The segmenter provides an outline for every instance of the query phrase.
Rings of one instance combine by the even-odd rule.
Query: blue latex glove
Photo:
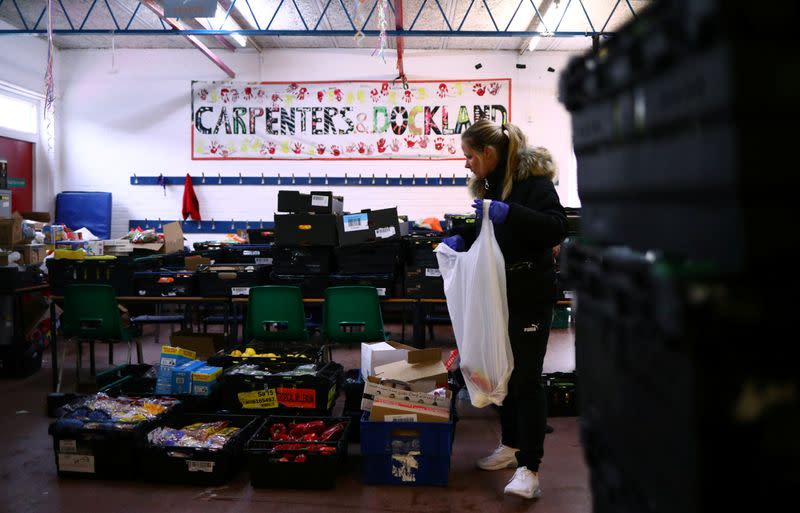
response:
[[[489,208],[489,219],[495,224],[503,224],[507,218],[510,208],[508,204],[497,200],[491,200]],[[473,205],[476,211],[476,215],[478,219],[481,219],[483,215],[483,200],[479,199],[475,199]]]
[[[465,250],[465,243],[463,239],[460,235],[455,235],[450,237],[444,238],[441,242],[457,252],[461,252]]]

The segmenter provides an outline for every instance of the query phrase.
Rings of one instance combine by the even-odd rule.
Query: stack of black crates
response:
[[[800,401],[796,337],[786,337],[774,314],[798,282],[791,257],[798,204],[786,194],[798,190],[798,174],[789,170],[795,132],[781,128],[779,118],[793,118],[798,109],[797,90],[789,85],[797,74],[797,37],[791,36],[800,6],[787,0],[774,2],[755,12],[743,1],[659,1],[592,53],[572,60],[560,79],[561,99],[571,112],[581,201],[581,234],[562,250],[562,274],[577,294],[576,355],[583,443],[591,473],[594,512],[636,512],[769,511],[790,500],[800,485],[800,444]]]

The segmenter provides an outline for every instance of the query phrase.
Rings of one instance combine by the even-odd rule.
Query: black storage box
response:
[[[350,246],[378,240],[398,239],[401,234],[396,207],[377,210],[365,210],[359,213],[343,215],[336,218],[336,222],[340,246]]]
[[[278,274],[274,272],[271,275],[271,282],[276,285],[283,285],[296,286],[301,288],[301,292],[304,298],[323,298],[325,289],[330,286],[330,280],[329,275],[313,274]]]
[[[240,429],[231,436],[221,449],[159,445],[152,442],[152,430],[149,434],[141,455],[142,473],[146,480],[161,483],[172,483],[211,486],[218,486],[223,484],[244,467],[245,459],[244,449],[247,442],[263,423],[259,416],[222,414],[179,414],[158,428],[165,427],[179,430],[184,427],[196,423],[226,422],[228,426]]]
[[[475,232],[476,222],[476,216],[473,214],[445,214],[445,230],[448,236],[457,235],[464,235],[465,232]]]
[[[562,416],[578,416],[578,408],[577,385],[576,376],[574,372],[555,372],[542,374],[542,383],[544,387],[547,403],[547,413],[549,417]]]
[[[303,245],[326,246],[337,246],[337,231],[336,227],[339,216],[328,214],[297,213],[293,214],[275,215],[275,242],[277,246],[298,246]]]
[[[276,341],[270,341],[252,340],[243,347],[220,351],[208,359],[207,365],[228,368],[243,363],[256,363],[268,366],[272,364],[298,364],[312,363],[321,364],[324,360],[322,347],[304,343],[291,343]],[[242,354],[235,356],[231,354],[236,350],[242,353],[248,348],[252,348],[257,355],[249,356]]]
[[[273,265],[273,244],[230,244],[224,246],[217,262],[224,263],[252,264],[265,265]]]
[[[441,273],[438,267],[434,268],[430,268],[405,265],[404,288],[405,296],[411,298],[431,298],[438,299],[445,298]]]
[[[335,402],[343,376],[343,368],[339,363],[331,362],[319,365],[310,373],[298,373],[297,369],[302,363],[274,363],[276,364],[244,363],[226,369],[218,379],[223,407],[235,411],[242,411],[250,413],[300,413],[328,415]],[[276,394],[277,406],[263,408],[258,403],[249,401],[247,394],[266,390],[274,390]]]
[[[256,229],[247,229],[248,243],[257,245],[260,244],[273,244],[275,240],[275,233],[274,228],[258,228]]]
[[[270,267],[261,265],[219,265],[201,266],[196,273],[196,286],[197,296],[218,297],[232,295],[247,295],[250,287],[269,284]]]
[[[438,268],[438,261],[434,250],[442,240],[442,237],[434,235],[426,236],[411,236],[402,238],[405,249],[405,261],[406,265],[430,268]]]
[[[38,264],[28,266],[24,266],[19,268],[15,266],[0,266],[0,293],[9,293],[16,289],[34,286],[42,283],[46,281],[44,275],[40,269]],[[48,262],[54,259],[47,259]]]
[[[331,270],[331,259],[332,251],[330,247],[318,246],[284,246],[282,247],[275,247],[273,251],[273,271],[278,274],[328,274]]]
[[[349,431],[351,424],[351,417],[317,417],[303,416],[293,417],[269,416],[261,428],[249,441],[246,450],[252,487],[260,488],[306,488],[316,489],[333,488],[341,465],[347,456]],[[327,427],[340,423],[344,423],[344,429],[333,437],[330,441],[292,442],[273,440],[271,431],[275,425],[282,424],[290,430],[291,426],[322,420]],[[298,461],[299,455],[303,455],[303,461]],[[322,447],[329,449],[323,453]]]
[[[375,287],[380,298],[388,298],[396,296],[396,287],[395,274],[392,273],[388,274],[330,274],[330,286],[366,286]]]
[[[70,406],[70,411],[49,426],[48,432],[52,436],[56,466],[60,477],[130,478],[138,475],[140,468],[140,452],[148,432],[169,418],[180,404],[177,400],[167,398],[159,399],[121,399],[136,403],[155,401],[168,405],[164,412],[148,420],[137,422],[124,423],[124,428],[116,427],[112,424],[94,420],[95,414],[87,417],[87,411],[80,406],[102,395],[82,398]]]
[[[400,242],[395,240],[377,241],[349,246],[335,248],[334,253],[337,272],[341,274],[387,274],[396,272],[401,259]]]
[[[280,190],[278,193],[278,211],[292,213],[306,213],[341,214],[343,209],[343,196],[333,196],[332,192],[328,191],[312,191],[308,194],[300,193],[299,191],[287,190]]]
[[[133,272],[135,268],[133,259],[121,257],[111,260],[95,260],[91,259],[85,260],[59,259],[52,258],[45,261],[48,269],[48,279],[52,292],[57,295],[63,295],[65,285],[76,284],[107,284],[113,287],[117,296],[130,296],[133,292]]]
[[[133,288],[136,295],[143,296],[162,296],[167,297],[178,296],[182,297],[187,296],[191,296],[194,292],[194,286],[195,278],[194,273],[189,271],[162,270],[160,271],[146,271],[133,273]]]

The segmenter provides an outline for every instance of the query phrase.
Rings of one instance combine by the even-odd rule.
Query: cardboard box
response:
[[[341,214],[343,210],[343,196],[333,196],[332,192],[328,191],[311,191],[309,195],[292,190],[278,190],[278,212],[303,213]]]
[[[168,253],[173,253],[183,251],[184,247],[184,237],[180,223],[176,221],[163,225],[164,241],[160,242],[143,243],[133,244],[134,250],[144,250],[153,252]]]
[[[371,375],[365,382],[360,409],[366,411],[371,411],[373,406],[374,401],[380,398],[422,404],[437,406],[443,406],[450,409],[450,397],[451,395],[448,389],[446,397],[436,396],[431,393],[432,388],[421,390],[414,390],[412,384],[388,380],[382,380]]]
[[[195,333],[190,329],[174,332],[170,337],[170,343],[174,346],[184,348],[195,352],[198,359],[207,359],[225,347],[224,333]]]
[[[0,219],[0,247],[8,249],[20,242],[22,242],[23,237],[22,232],[22,217],[18,212],[14,212],[11,218],[7,219]]]
[[[218,377],[222,371],[222,367],[204,366],[195,369],[192,373],[192,380],[191,391],[192,395],[206,396],[210,395],[213,390],[216,386]]]
[[[394,207],[380,210],[365,210],[360,213],[344,215],[337,217],[337,231],[340,246],[349,246],[379,240],[400,239],[401,233],[397,213],[397,209]]]
[[[24,245],[18,246],[15,249],[20,252],[22,261],[23,263],[28,265],[37,264],[43,262],[47,254],[45,245],[41,244],[28,244]]]
[[[176,367],[188,362],[196,359],[196,352],[178,347],[166,346],[162,346],[160,358],[160,363],[157,376],[156,388],[155,392],[158,394],[168,394],[172,393],[172,372]]]
[[[174,368],[172,372],[172,394],[191,394],[192,374],[195,370],[205,365],[205,362],[200,360],[194,360],[185,363]]]
[[[275,243],[279,246],[299,246],[304,245],[333,246],[337,245],[337,220],[341,217],[330,214],[314,214],[303,213],[295,214],[275,215]]]
[[[21,212],[23,219],[33,221],[40,222],[46,224],[51,223],[51,217],[49,212],[44,212],[33,211],[29,212]]]
[[[449,399],[444,401],[448,406],[423,404],[407,401],[384,398],[379,398],[374,401],[369,420],[374,421],[401,422],[448,422],[450,419]]]
[[[209,265],[213,263],[211,259],[197,255],[192,255],[184,258],[184,265],[187,270],[191,271],[195,271],[202,265]]]
[[[390,363],[405,360],[409,351],[415,351],[416,348],[392,341],[387,342],[365,343],[361,343],[361,372],[362,376],[366,381],[369,376],[373,376],[376,367]]]
[[[447,382],[447,371],[441,359],[441,350],[437,348],[409,351],[405,360],[392,362],[375,368],[374,375],[381,379],[388,379],[412,383],[424,380],[429,381],[436,386],[445,386]]]

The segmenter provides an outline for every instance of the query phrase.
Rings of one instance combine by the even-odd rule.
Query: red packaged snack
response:
[[[290,436],[295,437],[301,437],[306,434],[310,432],[314,432],[318,434],[325,430],[325,422],[320,420],[304,423],[292,425],[290,431]]]
[[[344,431],[345,423],[341,422],[333,425],[323,432],[319,437],[319,441],[328,441],[334,439],[334,437],[338,438],[337,435]]]

